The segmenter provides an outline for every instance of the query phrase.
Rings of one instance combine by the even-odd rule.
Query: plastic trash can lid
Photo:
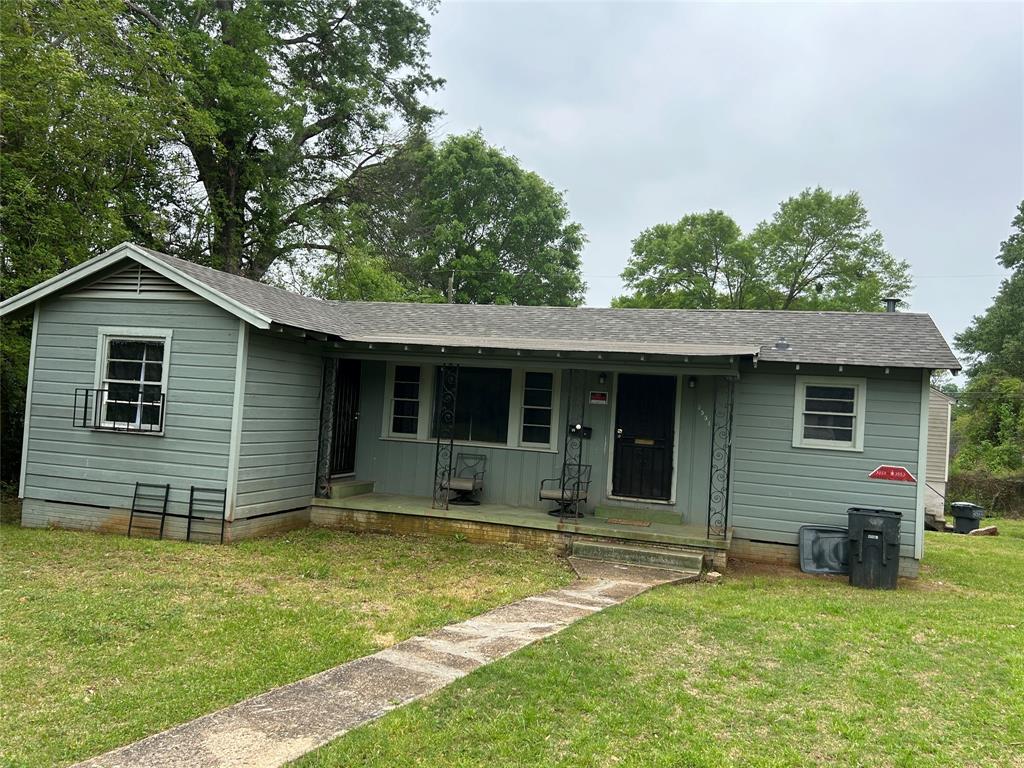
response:
[[[854,514],[871,515],[897,517],[900,518],[903,516],[901,512],[876,508],[852,507],[847,510],[848,514]]]

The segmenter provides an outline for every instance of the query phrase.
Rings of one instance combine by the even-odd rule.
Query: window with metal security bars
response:
[[[168,368],[171,335],[169,331],[145,329],[100,329],[97,382],[91,410],[86,396],[84,411],[92,410],[92,428],[155,433],[162,433],[164,425]]]
[[[865,379],[838,379],[798,377],[796,383],[796,398],[794,410],[793,446],[798,447],[861,451],[863,447]]]

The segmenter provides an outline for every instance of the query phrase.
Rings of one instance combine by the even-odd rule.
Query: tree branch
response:
[[[164,24],[149,10],[130,0],[124,0],[125,7],[132,13],[141,16],[148,21],[155,28],[159,31],[164,31]]]

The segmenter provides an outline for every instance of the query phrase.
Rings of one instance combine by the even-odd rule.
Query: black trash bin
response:
[[[978,529],[980,522],[984,515],[984,509],[978,505],[970,502],[953,502],[951,505],[951,513],[955,519],[955,523],[954,528],[956,533],[966,534],[973,530]]]
[[[901,513],[882,509],[862,508],[855,507],[848,510],[849,568],[849,581],[851,585],[864,588],[885,589],[896,589],[899,563]]]

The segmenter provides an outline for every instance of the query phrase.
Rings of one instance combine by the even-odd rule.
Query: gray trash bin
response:
[[[953,502],[951,505],[951,513],[955,519],[955,523],[954,528],[956,533],[966,534],[979,528],[980,522],[984,515],[984,509],[980,506],[970,502]]]

